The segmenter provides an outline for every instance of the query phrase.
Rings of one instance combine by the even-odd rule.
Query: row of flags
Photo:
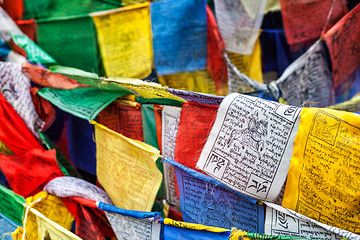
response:
[[[130,239],[137,234],[142,235],[146,232],[150,239],[158,239],[160,235],[170,239],[179,239],[197,233],[206,239],[221,236],[225,239],[236,237],[262,239],[267,237],[255,234],[282,235],[290,235],[297,239],[306,238],[339,239],[343,236],[352,239],[358,239],[357,230],[358,220],[356,191],[358,124],[359,116],[354,113],[322,108],[303,108],[279,103],[251,96],[234,93],[224,97],[165,88],[153,83],[97,78],[93,75],[76,69],[56,67],[54,71],[48,71],[48,79],[56,76],[67,83],[70,75],[76,88],[64,89],[45,87],[34,92],[37,97],[46,100],[69,114],[66,123],[67,153],[70,157],[71,164],[41,131],[34,135],[3,94],[2,112],[12,118],[5,118],[0,140],[4,143],[0,163],[1,169],[11,189],[20,196],[31,198],[43,190],[47,196],[59,196],[76,221],[75,233],[78,237],[89,239],[101,239],[114,233],[120,238]],[[7,76],[17,87],[26,76],[20,70],[34,67],[2,62],[2,76]],[[127,219],[122,211],[131,210],[143,215],[154,210],[154,203],[161,199],[166,200],[167,204],[151,221]],[[13,233],[19,236],[38,230],[35,234],[43,234],[38,227],[27,227],[28,223],[42,224],[41,217],[27,217],[25,223],[21,221],[17,225],[26,227]],[[96,208],[97,201],[120,209],[121,217]],[[96,175],[99,187],[83,180],[77,169]],[[168,216],[178,217],[175,213],[180,210],[182,223],[161,217]],[[140,93],[144,88],[152,88],[152,93],[134,95],[138,88]],[[38,213],[27,209],[25,204],[25,216]],[[12,77],[10,69],[18,69],[16,77]],[[222,228],[221,231],[205,231],[212,227]],[[83,87],[85,81],[95,87]],[[160,98],[153,98],[149,95],[164,95]],[[54,225],[43,225],[44,231]],[[347,105],[353,107],[355,98]],[[196,227],[188,223],[201,224]]]

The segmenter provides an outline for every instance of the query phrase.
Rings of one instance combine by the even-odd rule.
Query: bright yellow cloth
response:
[[[152,63],[152,44],[150,19],[149,4],[147,1],[146,3],[138,4],[113,10],[104,11],[91,14],[97,30],[99,46],[105,70],[107,76],[131,77],[144,78],[151,73]]]
[[[109,195],[115,206],[130,210],[151,211],[154,201],[162,180],[162,174],[157,168],[155,162],[159,155],[159,150],[142,142],[128,138],[100,124],[94,122],[95,128],[97,167],[97,174],[99,183],[101,184]]]
[[[359,234],[360,232],[360,177],[360,116],[356,114],[352,113],[326,109],[307,108],[302,110],[300,123],[298,133],[295,140],[293,154],[289,170],[284,197],[282,204],[285,207],[296,211],[315,220]]]

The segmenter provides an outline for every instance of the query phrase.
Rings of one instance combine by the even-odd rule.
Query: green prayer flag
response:
[[[1,185],[0,186],[0,212],[7,217],[19,225],[23,225],[22,224],[24,213],[24,205],[26,201],[25,200],[22,196],[18,195],[17,194]]]
[[[37,21],[38,43],[40,47],[54,57],[58,64],[82,69],[91,72],[99,73],[99,60],[101,60],[97,46],[95,28],[91,18],[87,16],[84,17],[80,17],[56,19],[45,19]]]
[[[143,128],[144,142],[158,149],[159,149],[159,146],[157,140],[156,124],[154,112],[154,106],[149,104],[142,104],[141,108],[142,118]]]
[[[104,109],[110,103],[120,96],[125,95],[129,92],[127,91],[121,92],[117,92],[103,91],[99,89],[93,88],[80,88],[68,90],[62,89],[46,88],[41,89],[37,92],[40,96],[46,99],[59,108],[75,116],[88,120],[94,120],[98,113]]]
[[[141,107],[143,129],[143,132],[144,142],[158,149],[159,149],[159,146],[157,141],[158,137],[157,138],[156,124],[154,112],[154,106],[149,104],[143,104]],[[162,198],[166,198],[164,186],[164,181],[162,181],[162,183],[157,194],[157,197]],[[161,156],[160,159],[157,159],[156,164],[158,168],[161,172],[163,177],[164,175],[163,168],[163,164],[161,161]]]
[[[33,62],[47,64],[54,63],[56,62],[54,58],[53,58],[36,44],[28,37],[25,35],[11,35],[11,37],[15,43],[26,51],[28,59]]]

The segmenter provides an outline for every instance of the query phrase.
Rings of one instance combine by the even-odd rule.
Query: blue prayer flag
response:
[[[174,0],[163,0],[165,1],[153,2],[151,5],[151,16],[153,36],[154,59],[158,75],[164,75],[182,72],[188,72],[205,69],[206,65],[207,49],[207,31],[206,8],[206,0],[184,0],[180,1]]]
[[[69,114],[69,117],[67,123],[67,135],[69,148],[69,152],[71,160],[75,166],[91,174],[96,175],[96,145],[93,139],[93,133],[94,135],[93,127],[88,121]]]
[[[186,167],[170,159],[164,160],[175,166],[176,176],[179,190],[180,200],[180,205],[184,221],[189,222],[229,229],[236,227],[245,231],[263,233],[264,231],[264,209],[263,205],[259,205],[256,200],[236,192],[230,189],[216,180],[206,175]]]

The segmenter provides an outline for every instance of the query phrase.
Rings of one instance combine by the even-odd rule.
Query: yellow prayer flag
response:
[[[33,209],[31,209],[32,213],[36,214],[37,221],[39,234],[40,235],[40,239],[63,240],[81,240],[81,238],[59,225],[49,219],[45,217],[37,211]]]
[[[26,205],[31,206],[31,210],[35,209],[41,213],[45,218],[50,220],[67,230],[70,230],[73,222],[74,218],[68,210],[60,198],[49,194],[46,192],[41,192],[33,196],[26,199]],[[26,221],[25,226],[26,231],[27,239],[37,239],[40,233],[39,228],[37,217],[38,216],[31,211],[29,211],[26,217]],[[21,239],[23,230],[17,229],[13,234],[14,240],[15,239]]]
[[[190,91],[205,93],[212,94],[216,94],[215,84],[213,79],[211,77],[210,73],[206,70],[201,70],[199,71],[191,72],[187,72],[172,74],[168,75],[158,76],[159,81],[162,85],[177,89],[184,89]]]
[[[97,170],[98,181],[104,188],[113,202],[115,206],[130,210],[151,211],[154,201],[162,180],[162,174],[157,168],[155,162],[159,155],[159,150],[145,143],[128,138],[100,124],[93,122],[95,126]]]
[[[318,221],[359,234],[360,232],[360,170],[360,118],[357,114],[327,109],[305,108],[301,113],[301,119],[297,136],[295,140],[293,154],[289,170],[284,197],[282,204],[285,207],[296,211],[306,216]]]
[[[37,239],[41,239],[45,240],[49,239],[54,240],[80,240],[82,239],[73,233],[47,218],[42,214],[38,211],[32,208],[31,208],[29,213],[36,217],[30,221],[36,221],[36,229],[26,229],[26,239],[30,240],[32,239],[36,240]],[[13,240],[21,240],[24,232],[23,228],[19,227],[12,233]],[[30,231],[36,232],[36,236],[40,236],[37,238],[32,238],[35,236],[29,235]]]
[[[238,70],[252,79],[257,81],[261,83],[263,83],[262,69],[261,60],[261,48],[259,36],[254,47],[253,53],[249,55],[245,55],[229,52],[227,52],[228,55],[232,63],[236,66]]]
[[[32,208],[36,209],[46,217],[67,229],[70,230],[73,222],[74,221],[74,217],[72,215],[67,209],[65,205],[62,200],[58,197],[47,193],[43,191],[35,195],[36,196],[28,197],[26,200],[27,204],[30,204],[42,198],[43,199],[39,202],[32,205]]]
[[[97,30],[99,46],[105,70],[107,76],[134,77],[143,78],[147,76],[151,73],[152,63],[152,45],[150,20],[149,3],[147,2],[117,9],[93,13],[91,14]]]

